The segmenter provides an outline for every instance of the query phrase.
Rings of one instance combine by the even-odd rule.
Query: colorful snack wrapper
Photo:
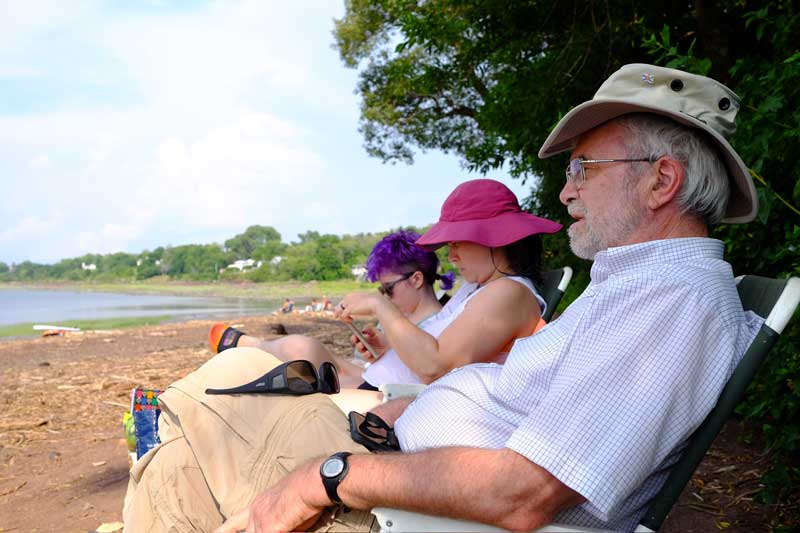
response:
[[[157,390],[136,388],[131,391],[131,414],[133,418],[135,433],[137,459],[140,458],[161,442],[158,436],[158,421],[161,411],[157,399],[158,395],[163,391]]]

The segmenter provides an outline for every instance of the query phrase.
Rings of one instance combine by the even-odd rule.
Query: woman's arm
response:
[[[443,332],[437,339],[410,322],[391,302],[377,295],[363,294],[356,298],[349,295],[344,299],[345,309],[342,313],[343,317],[369,312],[375,315],[381,323],[389,343],[404,363],[426,383],[430,383],[454,368],[477,362],[486,362],[496,357],[513,339],[531,334],[541,314],[538,302],[531,291],[516,281],[501,278],[489,284],[471,299],[463,311]]]

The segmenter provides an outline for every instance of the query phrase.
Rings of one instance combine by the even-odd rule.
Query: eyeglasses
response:
[[[410,278],[416,271],[407,273],[400,278],[391,282],[387,283],[383,283],[378,287],[378,291],[382,294],[388,296],[390,299],[393,295],[394,288],[397,283],[404,281]]]
[[[340,392],[340,385],[336,368],[331,362],[323,362],[317,371],[312,363],[306,360],[296,360],[281,364],[254,381],[240,386],[224,389],[207,388],[205,394],[216,394],[269,393],[295,395],[305,395],[320,392],[326,394],[334,394]]]
[[[584,164],[610,163],[617,162],[648,162],[653,163],[660,157],[652,156],[648,158],[624,159],[593,159],[585,160],[581,158],[571,159],[565,171],[567,182],[572,181],[577,189],[580,189],[583,184],[586,180],[586,176]]]

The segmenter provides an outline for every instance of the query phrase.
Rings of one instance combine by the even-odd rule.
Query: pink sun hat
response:
[[[498,247],[511,244],[533,234],[550,234],[558,232],[563,226],[559,223],[524,212],[520,207],[515,195],[508,187],[497,181],[489,179],[477,179],[462,183],[449,195],[442,206],[440,218],[415,244],[429,250],[434,250],[449,242],[464,241],[472,242],[489,247]]]

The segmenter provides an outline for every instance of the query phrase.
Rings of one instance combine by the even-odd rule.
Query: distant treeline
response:
[[[353,268],[364,264],[373,246],[388,232],[338,236],[309,231],[299,236],[299,241],[287,244],[282,242],[280,233],[271,227],[255,225],[221,244],[196,244],[160,247],[139,253],[87,254],[79,257],[64,259],[54,264],[39,264],[28,261],[10,265],[0,261],[0,281],[17,281],[21,282],[66,280],[71,281],[128,281],[143,280],[160,276],[178,280],[195,280],[199,281],[222,280],[281,281],[294,280],[301,281],[346,279],[354,277]],[[246,261],[248,265],[241,269],[231,266],[237,261]]]

